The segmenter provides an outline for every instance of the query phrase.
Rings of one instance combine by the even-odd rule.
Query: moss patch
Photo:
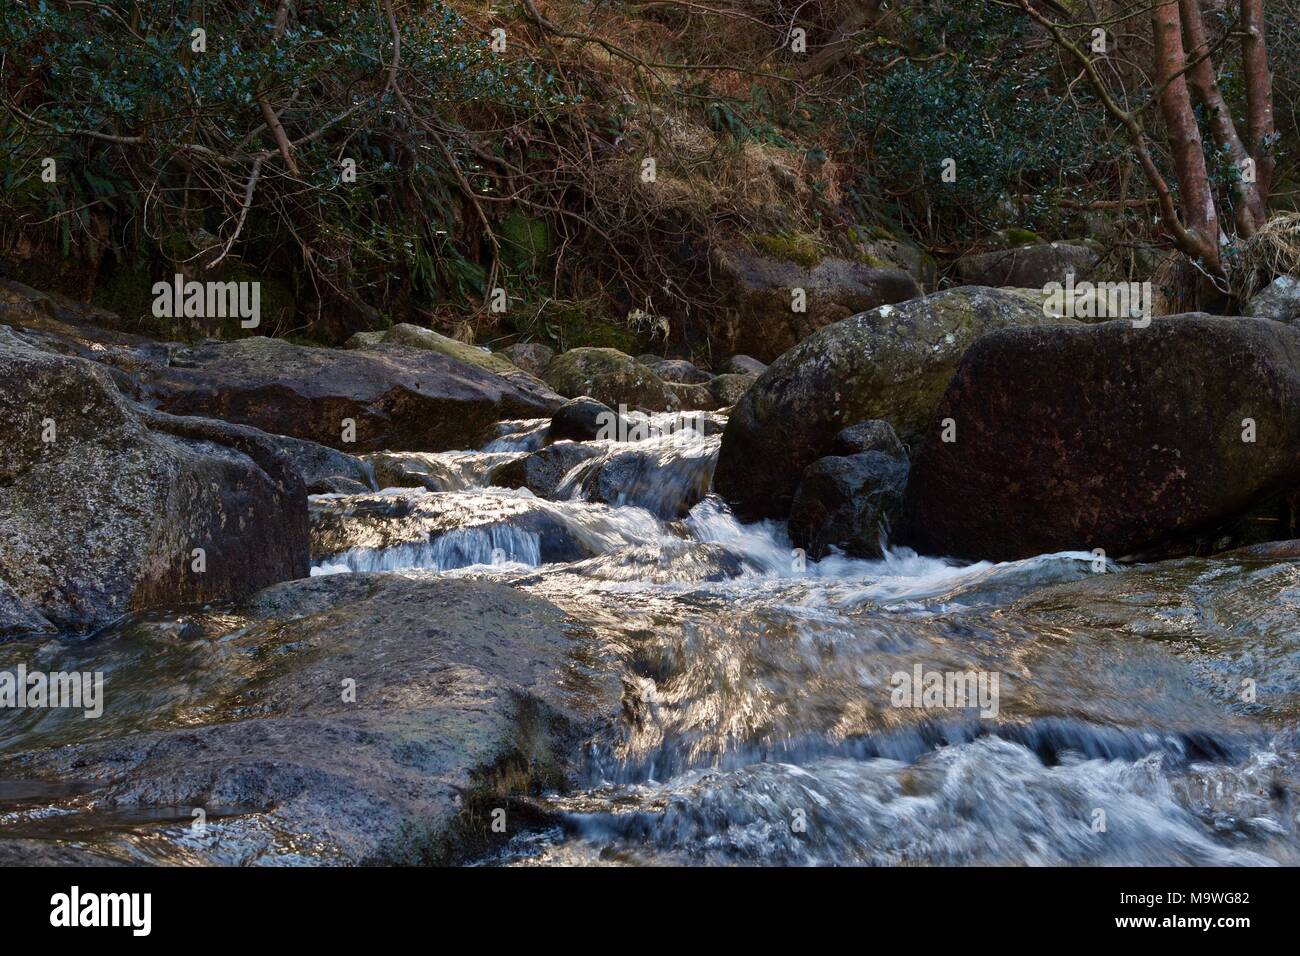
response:
[[[811,237],[800,234],[780,235],[763,234],[752,237],[752,241],[755,246],[773,257],[787,261],[794,262],[809,268],[815,267],[824,257],[824,251],[817,241]]]

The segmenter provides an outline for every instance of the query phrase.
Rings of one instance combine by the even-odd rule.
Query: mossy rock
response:
[[[589,396],[613,408],[623,405],[630,409],[641,408],[650,411],[676,410],[680,404],[677,394],[651,371],[627,354],[611,348],[578,348],[558,355],[548,364],[543,377],[549,386],[567,398]]]
[[[433,351],[513,380],[524,380],[531,384],[542,385],[540,381],[522,370],[504,357],[425,328],[406,323],[399,323],[382,335],[380,342],[385,345],[396,345]]]
[[[784,261],[794,262],[809,268],[817,266],[826,253],[817,241],[805,235],[758,235],[751,238],[755,246],[770,255]]]
[[[866,420],[887,420],[903,440],[915,446],[926,432],[956,366],[970,344],[986,332],[1001,328],[1066,322],[1043,314],[1042,294],[975,287],[961,287],[895,305],[882,306],[822,328],[777,359],[737,403],[727,425],[714,478],[715,487],[745,518],[785,516],[804,468],[831,453],[836,435],[847,426]]]

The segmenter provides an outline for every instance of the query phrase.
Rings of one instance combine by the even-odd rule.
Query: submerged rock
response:
[[[1179,541],[1235,519],[1255,505],[1300,483],[1300,331],[1267,320],[1186,315],[1154,319],[1147,329],[1122,320],[1090,326],[998,330],[981,338],[968,351],[936,412],[928,438],[915,459],[906,495],[904,540],[927,553],[1004,560],[1069,549],[1101,549],[1116,559],[1146,548],[1178,549]],[[940,440],[945,426],[952,441]]]
[[[435,351],[384,345],[372,349],[342,350],[297,346],[281,340],[255,337],[225,343],[209,342],[178,353],[172,366],[142,371],[139,382],[140,396],[175,414],[214,417],[354,452],[386,449],[431,451],[479,447],[493,436],[499,419],[547,416],[563,399],[542,387],[511,379]]]
[[[412,580],[390,575],[338,575],[289,583],[262,592],[241,606],[193,619],[185,645],[202,646],[183,685],[161,694],[169,669],[161,655],[131,655],[132,643],[148,637],[155,625],[139,621],[129,634],[103,636],[97,651],[119,686],[139,688],[105,712],[99,736],[5,758],[3,776],[76,781],[83,794],[78,807],[79,842],[105,853],[122,840],[121,819],[174,822],[171,841],[154,839],[135,845],[135,861],[175,840],[172,859],[233,865],[289,863],[406,864],[441,862],[484,846],[491,835],[481,819],[519,794],[562,784],[577,746],[596,717],[616,712],[618,686],[605,677],[583,628],[547,602],[501,585],[444,578]],[[205,837],[196,843],[184,840],[194,807],[207,812]]]
[[[496,470],[521,456],[521,452],[504,451],[500,452],[455,452],[433,453],[409,452],[379,452],[365,456],[365,463],[373,469],[376,485],[380,488],[422,488],[437,492],[457,491],[486,485]]]
[[[593,461],[556,491],[561,495],[575,492],[583,498],[616,506],[633,506],[643,508],[662,520],[672,520],[683,516],[708,493],[715,465],[719,439],[715,437],[699,438],[690,433],[657,437],[628,445],[614,445],[601,457]]]
[[[566,476],[574,467],[601,454],[598,449],[571,441],[559,441],[500,467],[492,474],[492,484],[499,487],[514,488],[526,488],[538,497],[552,499]]]
[[[577,348],[558,355],[548,364],[544,374],[545,383],[567,398],[587,396],[614,408],[624,405],[629,409],[641,409],[649,411],[664,411],[677,409],[679,403],[675,392],[653,372],[630,356],[611,348]]]
[[[858,557],[879,558],[882,554],[881,539],[890,517],[899,508],[907,481],[908,467],[906,460],[876,451],[868,451],[844,457],[831,456],[819,459],[805,470],[791,506],[789,529],[791,540],[816,560],[824,557],[832,546]]]
[[[183,419],[138,408],[121,396],[104,370],[90,362],[35,350],[6,333],[0,336],[0,424],[7,439],[0,447],[0,569],[8,630],[16,632],[39,617],[62,629],[86,630],[103,626],[132,609],[242,596],[266,585],[307,574],[306,499],[301,477],[269,437],[257,431],[203,419]]]
[[[941,292],[897,306],[884,306],[824,328],[779,358],[734,407],[725,432],[715,480],[716,490],[734,504],[739,514],[747,518],[785,515],[804,467],[831,453],[835,436],[847,426],[872,418],[889,422],[904,442],[912,443],[930,424],[934,411],[963,352],[979,335],[992,329],[1066,321],[1045,315],[1040,297],[1011,290],[964,287]]]

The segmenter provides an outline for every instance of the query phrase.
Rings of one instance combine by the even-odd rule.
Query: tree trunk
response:
[[[1241,18],[1246,37],[1242,45],[1248,107],[1249,154],[1255,159],[1258,191],[1263,203],[1267,202],[1276,163],[1269,148],[1275,131],[1272,95],[1272,79],[1269,68],[1266,44],[1263,0],[1241,0]]]
[[[1181,13],[1188,46],[1188,55],[1193,63],[1186,76],[1206,110],[1207,122],[1216,146],[1227,153],[1230,160],[1239,171],[1245,168],[1250,157],[1241,140],[1228,108],[1218,87],[1198,0],[1180,0]],[[1265,221],[1265,210],[1255,183],[1248,182],[1243,178],[1234,183],[1234,215],[1239,236],[1249,239]]]
[[[1174,161],[1185,225],[1196,241],[1197,251],[1207,270],[1217,276],[1222,276],[1218,242],[1220,230],[1201,139],[1184,74],[1187,63],[1182,37],[1182,25],[1178,3],[1173,0],[1157,1],[1152,13],[1156,60],[1154,81],[1160,91],[1159,100]]]

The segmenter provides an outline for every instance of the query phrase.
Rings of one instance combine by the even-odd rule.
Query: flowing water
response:
[[[511,422],[485,451],[441,455],[458,480],[452,490],[405,489],[313,497],[314,576],[376,570],[408,576],[450,575],[503,582],[549,600],[588,627],[622,681],[623,707],[587,743],[572,787],[530,799],[532,824],[480,864],[1300,864],[1300,562],[1239,556],[1121,567],[1072,552],[1001,564],[964,564],[892,548],[883,560],[804,560],[778,523],[742,525],[707,488],[717,454],[717,435],[689,433],[632,443],[591,443],[596,456],[572,468],[553,502],[524,491],[487,487],[494,463],[543,446],[545,424]],[[59,741],[67,732],[32,719],[0,746]],[[185,695],[155,680],[143,705],[155,709]],[[133,652],[146,659],[170,640],[161,623]],[[602,488],[602,475],[617,476],[616,489]],[[184,661],[167,672],[183,682]]]
[[[319,557],[314,573],[380,568],[410,575],[438,573],[490,578],[544,597],[590,625],[619,664],[625,693],[624,718],[589,743],[577,788],[536,800],[540,824],[482,863],[1251,864],[1300,863],[1300,723],[1300,564],[1240,558],[1180,561],[1126,569],[1072,552],[1001,564],[962,564],[896,549],[877,562],[842,557],[806,562],[777,523],[743,525],[711,494],[686,509],[713,470],[718,440],[689,434],[655,441],[614,505],[583,500],[584,479],[621,448],[602,445],[602,456],[574,468],[551,503],[521,491],[481,488],[444,494],[389,490],[410,502],[417,544],[385,542]],[[896,700],[896,676],[920,672],[997,678],[996,700]],[[538,429],[522,428],[491,446],[496,451],[538,446]]]

